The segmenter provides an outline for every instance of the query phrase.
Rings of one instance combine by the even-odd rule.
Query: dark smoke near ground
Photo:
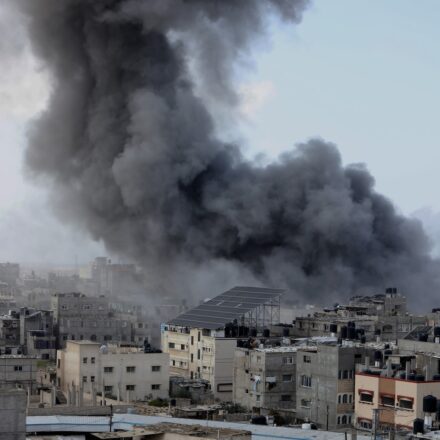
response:
[[[199,82],[214,100],[233,107],[236,101],[231,82],[234,63],[245,61],[253,41],[263,39],[270,16],[297,23],[307,3],[302,0],[20,0],[19,4],[28,21],[28,33],[34,52],[50,71],[54,82],[49,107],[31,126],[26,160],[28,169],[53,184],[53,201],[62,217],[87,229],[95,239],[103,241],[111,252],[131,258],[148,270],[151,287],[183,296],[200,289],[208,297],[240,281],[288,288],[291,299],[330,301],[364,289],[375,289],[376,293],[388,285],[396,285],[411,295],[435,295],[438,284],[437,263],[429,257],[430,245],[419,223],[397,213],[391,202],[374,190],[374,179],[362,165],[343,166],[336,146],[314,139],[283,155],[278,161],[262,168],[242,157],[238,146],[223,143],[215,133],[214,121],[203,99],[196,95],[194,84]]]

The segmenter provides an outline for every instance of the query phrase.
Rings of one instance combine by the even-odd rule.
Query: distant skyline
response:
[[[389,0],[385,2],[338,0],[333,1],[315,0],[305,13],[302,22],[294,27],[274,23],[270,44],[256,43],[254,62],[237,77],[237,88],[242,98],[240,108],[244,118],[234,136],[243,140],[245,153],[251,157],[262,153],[272,159],[295,144],[312,137],[320,137],[339,146],[344,163],[364,162],[375,178],[378,191],[388,196],[404,214],[422,217],[432,238],[440,243],[440,204],[435,191],[440,184],[437,117],[440,100],[440,55],[437,48],[439,37],[440,4],[433,0],[425,0],[422,5],[409,0]],[[49,88],[45,74],[30,57],[18,33],[12,37],[1,34],[0,55],[4,67],[0,78],[0,260],[11,260],[74,263],[75,254],[81,263],[105,252],[101,244],[91,242],[86,235],[63,225],[54,218],[47,204],[44,188],[24,179],[21,162],[25,144],[25,130],[29,120],[43,108]],[[0,25],[14,20],[3,4],[0,8]]]

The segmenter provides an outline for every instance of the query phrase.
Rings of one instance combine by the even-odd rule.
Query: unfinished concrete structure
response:
[[[124,319],[118,319],[110,309],[108,298],[102,296],[98,297],[94,297],[86,296],[80,293],[57,293],[52,296],[52,308],[57,329],[58,337],[57,344],[61,348],[65,347],[67,340],[89,340],[102,343],[119,342],[132,342],[132,323]]]
[[[0,387],[13,387],[17,388],[18,387],[26,390],[30,390],[31,394],[36,391],[36,382],[38,366],[37,367],[38,360],[37,358],[23,355],[2,355],[0,358]]]
[[[298,347],[292,346],[278,347],[246,348],[239,348],[235,349],[233,380],[233,402],[259,413],[262,409],[268,410],[285,409],[293,410],[296,406],[296,359]]]
[[[170,354],[170,373],[191,379],[201,378],[210,381],[214,397],[224,400],[232,400],[233,367],[234,351],[237,346],[237,341],[243,338],[247,338],[251,333],[255,335],[269,332],[270,325],[279,321],[280,311],[280,297],[283,291],[278,289],[271,289],[248,287],[235,287],[181,315],[161,326],[161,336],[162,350]]]
[[[314,422],[322,429],[333,430],[349,426],[354,420],[354,403],[355,399],[354,392],[355,364],[364,363],[366,356],[372,358],[374,352],[373,348],[358,344],[341,345],[334,343],[320,344],[315,347],[307,347],[301,348],[297,351],[296,362],[297,367],[296,374],[297,389],[296,398],[296,411],[298,419]]]
[[[96,393],[100,393],[111,398],[127,401],[144,400],[156,398],[167,398],[169,391],[169,355],[165,353],[146,353],[138,348],[131,346],[121,346],[113,345],[105,346],[89,341],[68,341],[65,349],[57,351],[57,384],[66,395],[79,391],[89,393],[95,399]]]

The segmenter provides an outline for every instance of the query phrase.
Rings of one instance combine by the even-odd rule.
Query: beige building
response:
[[[191,329],[170,325],[162,334],[162,351],[169,353],[170,374],[193,379],[204,379],[209,381],[215,397],[225,400],[231,400],[232,396],[233,370],[233,364],[234,352],[237,345],[237,338],[224,338],[224,332],[212,330],[195,328]]]
[[[232,400],[234,351],[239,340],[246,339],[253,333],[254,337],[264,334],[270,335],[269,328],[275,322],[279,322],[280,306],[280,297],[283,290],[249,287],[236,287],[211,299],[192,309],[161,326],[161,338],[162,350],[170,354],[170,374],[192,379],[205,379],[210,382],[213,393],[216,398],[226,401]]]
[[[414,419],[424,417],[423,408],[423,398],[428,395],[432,395],[440,399],[440,381],[423,381],[409,380],[393,377],[384,377],[371,372],[358,372],[355,376],[355,409],[356,427],[363,429],[372,429],[373,421],[373,410],[379,409],[379,423],[381,428],[412,429]]]
[[[143,400],[158,398],[167,398],[169,393],[169,355],[165,353],[146,353],[138,348],[129,346],[105,346],[89,341],[67,341],[66,348],[57,352],[57,385],[68,395],[72,387],[81,388],[86,393],[102,392],[106,397],[119,398],[126,401]]]

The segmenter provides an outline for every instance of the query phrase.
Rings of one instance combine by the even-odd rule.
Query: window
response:
[[[260,401],[261,395],[256,395],[256,401]]]
[[[395,397],[392,395],[387,395],[383,394],[385,395],[381,395],[381,405],[394,407],[395,403]]]
[[[95,357],[91,357],[91,364],[95,364]]]
[[[83,363],[86,364],[88,360],[88,358],[86,357],[83,358]]]
[[[181,350],[185,350],[185,345],[183,344],[180,345]]]
[[[367,403],[372,403],[373,401],[373,397],[374,393],[369,391],[360,391],[360,402]]]
[[[61,366],[61,364],[60,359],[57,359],[57,368],[60,368]]]
[[[104,367],[104,373],[113,373],[113,367]]]
[[[285,374],[287,375],[282,375],[282,381],[285,382],[291,382],[292,380],[292,375],[290,374]]]
[[[293,358],[291,357],[283,357],[282,359],[282,363],[285,364],[293,364]]]
[[[194,362],[194,356],[192,352],[191,355],[191,362]]]
[[[91,376],[90,379],[91,382],[95,382],[95,376]]]
[[[200,354],[200,349],[198,349],[197,354],[197,358],[199,361],[201,357]]]
[[[82,379],[84,383],[87,382],[87,376],[83,376],[83,379]]]
[[[301,407],[308,408],[312,407],[311,406],[311,400],[305,399],[301,399]]]
[[[126,368],[126,372],[129,373],[134,373],[135,371],[135,366],[127,366]]]
[[[14,366],[14,371],[22,371],[22,366]]]
[[[342,403],[346,403],[344,404],[348,403],[348,396],[347,394],[343,394],[342,399]]]
[[[174,349],[175,347],[175,343],[171,342],[169,342],[168,346],[170,349]]]
[[[292,399],[291,395],[281,395],[280,401],[281,400],[283,402],[288,402],[292,400]]]
[[[152,384],[151,387],[152,390],[160,390],[160,384]]]
[[[92,334],[90,338],[92,342],[93,341],[96,341],[97,339],[96,335]]]
[[[304,355],[303,360],[304,363],[311,363],[311,357],[308,355]]]
[[[412,410],[413,408],[413,400],[412,398],[400,397],[398,399],[399,404],[398,406],[403,409]]]
[[[135,385],[126,385],[126,390],[129,391],[134,391],[135,389]]]
[[[363,429],[370,430],[372,429],[372,421],[364,419],[358,419],[358,423],[359,427]]]
[[[191,336],[191,345],[194,345],[194,336]]]
[[[200,342],[201,338],[201,333],[199,330],[198,335],[198,342]]]
[[[161,370],[161,366],[154,366],[153,364],[152,368],[152,372],[159,372]]]
[[[107,385],[103,387],[105,388],[104,389],[105,393],[109,393],[109,394],[113,392],[113,386]]]
[[[341,423],[344,425],[347,424],[347,416],[345,415],[343,415],[341,419]]]
[[[301,386],[310,388],[312,384],[312,378],[310,376],[302,375],[301,378]]]

